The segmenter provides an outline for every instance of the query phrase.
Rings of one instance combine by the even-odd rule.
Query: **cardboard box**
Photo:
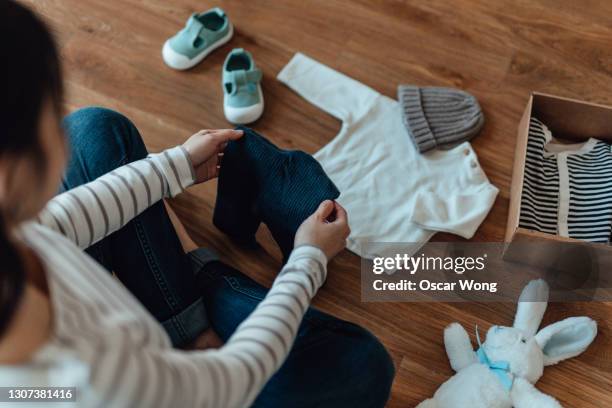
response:
[[[590,243],[583,241],[540,232],[519,227],[519,222],[524,176],[529,125],[531,117],[535,116],[548,126],[555,137],[575,142],[583,142],[592,137],[612,143],[612,107],[590,103],[582,101],[534,92],[530,97],[519,125],[515,154],[511,189],[510,202],[505,241],[525,243],[538,242],[538,250],[532,253],[514,254],[521,257],[523,262],[544,267],[554,264],[559,258],[559,251],[565,251],[569,247],[586,245],[596,255],[602,255],[601,259],[611,259],[612,247],[606,244]],[[557,245],[542,246],[540,242],[546,242]],[[542,247],[549,247],[551,251],[542,251]],[[520,247],[525,248],[525,244]]]

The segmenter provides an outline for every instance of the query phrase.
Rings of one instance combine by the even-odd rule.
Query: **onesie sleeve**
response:
[[[374,101],[380,94],[367,86],[344,75],[300,53],[296,53],[287,65],[278,74],[277,79],[288,86],[314,105],[343,121],[351,121],[367,112]]]
[[[499,191],[496,187],[489,183],[484,183],[472,189],[457,191],[443,196],[436,192],[422,191],[417,192],[410,220],[425,229],[455,234],[467,239],[472,237],[491,209]]]

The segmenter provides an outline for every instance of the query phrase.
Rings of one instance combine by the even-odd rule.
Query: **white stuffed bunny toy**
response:
[[[556,399],[537,390],[533,384],[542,376],[544,367],[581,354],[593,341],[597,333],[597,326],[595,321],[587,317],[571,317],[548,326],[537,332],[547,306],[549,288],[544,280],[533,280],[524,288],[519,300],[513,327],[494,326],[489,329],[485,342],[481,344],[478,351],[474,353],[467,331],[458,323],[453,323],[445,329],[444,338],[446,350],[450,363],[456,374],[439,387],[432,398],[421,402],[416,408],[559,408],[562,407]]]

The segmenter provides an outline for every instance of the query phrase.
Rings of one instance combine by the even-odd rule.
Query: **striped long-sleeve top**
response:
[[[222,348],[199,351],[185,351],[172,348],[170,341],[163,329],[137,300],[114,278],[82,250],[121,227],[137,214],[165,196],[175,196],[195,181],[188,155],[182,148],[177,147],[122,167],[89,183],[66,192],[52,199],[41,214],[38,221],[24,224],[19,231],[21,238],[39,255],[47,274],[53,313],[53,334],[49,342],[34,355],[30,363],[20,366],[0,366],[0,386],[69,386],[77,388],[77,407],[244,407],[250,404],[287,355],[309,302],[326,278],[326,259],[321,250],[310,246],[296,247],[265,298],[239,327]]]

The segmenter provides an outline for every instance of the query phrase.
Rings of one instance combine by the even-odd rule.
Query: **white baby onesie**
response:
[[[413,254],[439,230],[470,238],[487,215],[499,190],[489,182],[478,162],[477,157],[468,141],[446,151],[438,150],[422,155],[417,151],[404,126],[399,103],[348,77],[298,52],[278,75],[278,79],[309,101],[342,121],[341,133],[314,155],[341,192],[338,202],[348,211],[351,233],[346,246],[361,257],[392,256],[395,252]]]

